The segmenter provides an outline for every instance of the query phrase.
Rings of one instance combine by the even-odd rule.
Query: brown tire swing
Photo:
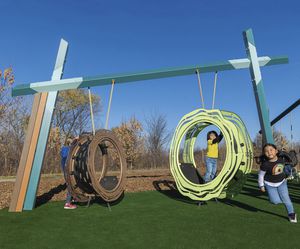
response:
[[[121,197],[124,192],[125,186],[127,165],[122,145],[115,134],[110,130],[107,129],[113,90],[114,84],[113,80],[106,119],[105,129],[101,129],[95,132],[93,113],[90,89],[89,90],[89,96],[93,133],[80,135],[79,139],[75,140],[71,146],[66,166],[66,179],[68,190],[74,199],[79,202],[88,202],[95,197],[99,197],[108,203],[115,201]]]

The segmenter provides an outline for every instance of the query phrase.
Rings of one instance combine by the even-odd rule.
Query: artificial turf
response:
[[[111,212],[107,207],[95,203],[89,207],[81,206],[75,210],[63,210],[63,202],[50,202],[40,206],[33,211],[20,213],[9,213],[7,209],[0,210],[0,249],[13,248],[61,248],[65,249],[72,248],[234,248],[300,248],[300,221],[297,225],[289,223],[286,216],[286,210],[282,204],[276,206],[269,203],[265,194],[260,193],[257,189],[256,176],[251,175],[241,194],[231,200],[219,202],[209,201],[207,205],[199,206],[184,198],[174,191],[152,191],[137,193],[126,193],[124,199],[119,203],[111,207]],[[296,211],[300,212],[300,183],[289,183],[290,192]]]

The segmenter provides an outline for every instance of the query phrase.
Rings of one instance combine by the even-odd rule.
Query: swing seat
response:
[[[181,163],[180,165],[181,171],[186,178],[193,183],[197,184],[201,184],[205,183],[203,178],[201,176],[199,172],[196,168],[192,163]]]
[[[107,190],[109,190],[109,191],[114,189],[118,184],[118,182],[119,182],[117,177],[115,176],[107,176],[103,177],[100,181],[100,185]]]

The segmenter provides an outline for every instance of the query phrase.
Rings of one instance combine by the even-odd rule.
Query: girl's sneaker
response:
[[[64,209],[75,209],[78,207],[74,204],[70,203],[67,203],[64,205]]]
[[[297,223],[297,215],[295,213],[291,213],[289,214],[288,215],[289,221],[292,223]]]

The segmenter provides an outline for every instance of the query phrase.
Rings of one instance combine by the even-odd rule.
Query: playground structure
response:
[[[253,160],[253,155],[252,142],[242,121],[236,114],[229,112],[217,110],[211,110],[199,109],[185,115],[180,121],[177,127],[173,137],[170,149],[170,166],[172,174],[175,180],[180,193],[194,200],[203,201],[215,198],[230,198],[239,193],[247,179],[247,176],[251,171]],[[224,136],[227,150],[226,155],[226,159],[221,171],[215,179],[205,184],[200,175],[196,171],[196,165],[194,157],[194,149],[196,138],[203,129],[210,125],[216,125],[222,132]],[[180,163],[179,156],[180,144],[185,136],[183,152],[183,163]]]
[[[71,147],[66,165],[66,178],[68,189],[74,199],[80,202],[89,202],[94,197],[99,196],[108,203],[117,200],[122,194],[124,189],[126,174],[126,164],[125,155],[122,149],[122,145],[119,143],[117,138],[111,130],[98,130],[95,135],[82,135]],[[100,174],[97,175],[97,165],[101,165]],[[109,171],[109,169],[113,169],[113,167],[119,169],[118,171]],[[113,154],[115,158],[109,158]],[[113,176],[108,174],[114,172]],[[108,162],[113,161],[113,165]]]
[[[112,84],[113,89],[114,84],[137,81],[187,75],[196,73],[204,73],[249,68],[251,77],[264,141],[273,144],[273,139],[260,69],[261,66],[267,66],[288,63],[287,57],[258,57],[251,28],[243,32],[245,45],[248,58],[229,60],[225,62],[174,68],[126,74],[107,75],[96,77],[80,77],[61,80],[68,46],[67,41],[61,40],[56,62],[51,81],[39,82],[16,86],[13,90],[13,96],[35,94],[31,115],[19,166],[15,185],[9,210],[13,212],[19,212],[23,210],[33,210],[36,194],[53,112],[58,91],[98,86]],[[225,165],[218,177],[209,184],[198,184],[191,182],[183,172],[180,163],[176,160],[178,147],[176,142],[178,133],[178,141],[182,140],[181,122],[178,126],[173,139],[174,145],[170,148],[171,171],[173,175],[181,193],[197,200],[204,200],[216,197],[220,198],[233,196],[238,193],[251,169],[252,159],[252,149],[250,145],[249,136],[240,118],[233,113],[216,110],[208,111],[202,109],[192,112],[191,123],[187,127],[185,163],[195,165],[192,153],[193,149],[193,142],[202,129],[210,124],[214,124],[224,132],[227,148],[226,160]],[[126,167],[123,163],[122,152],[119,153],[120,157],[121,175],[118,179],[116,184],[105,187],[106,165],[102,168],[100,179],[98,180],[91,164],[94,157],[90,155],[80,156],[91,150],[91,145],[100,147],[101,153],[105,157],[105,145],[101,149],[102,144],[106,144],[107,140],[95,139],[96,137],[84,137],[72,149],[73,156],[68,159],[68,184],[71,191],[78,199],[87,200],[89,194],[98,195],[107,201],[115,200],[123,190]],[[117,138],[110,141],[118,148]],[[108,194],[116,190],[117,194],[113,195]],[[194,193],[184,190],[192,188]],[[81,147],[86,147],[83,152]],[[84,187],[78,184],[83,183]],[[102,160],[105,165],[105,159]]]
[[[287,108],[283,111],[270,122],[271,126],[275,125],[278,122],[290,113],[300,105],[300,99],[298,99]],[[290,125],[291,137],[291,141],[293,140],[293,136],[292,134],[293,128],[291,120],[290,121]],[[261,129],[259,132],[260,133],[262,133]]]

